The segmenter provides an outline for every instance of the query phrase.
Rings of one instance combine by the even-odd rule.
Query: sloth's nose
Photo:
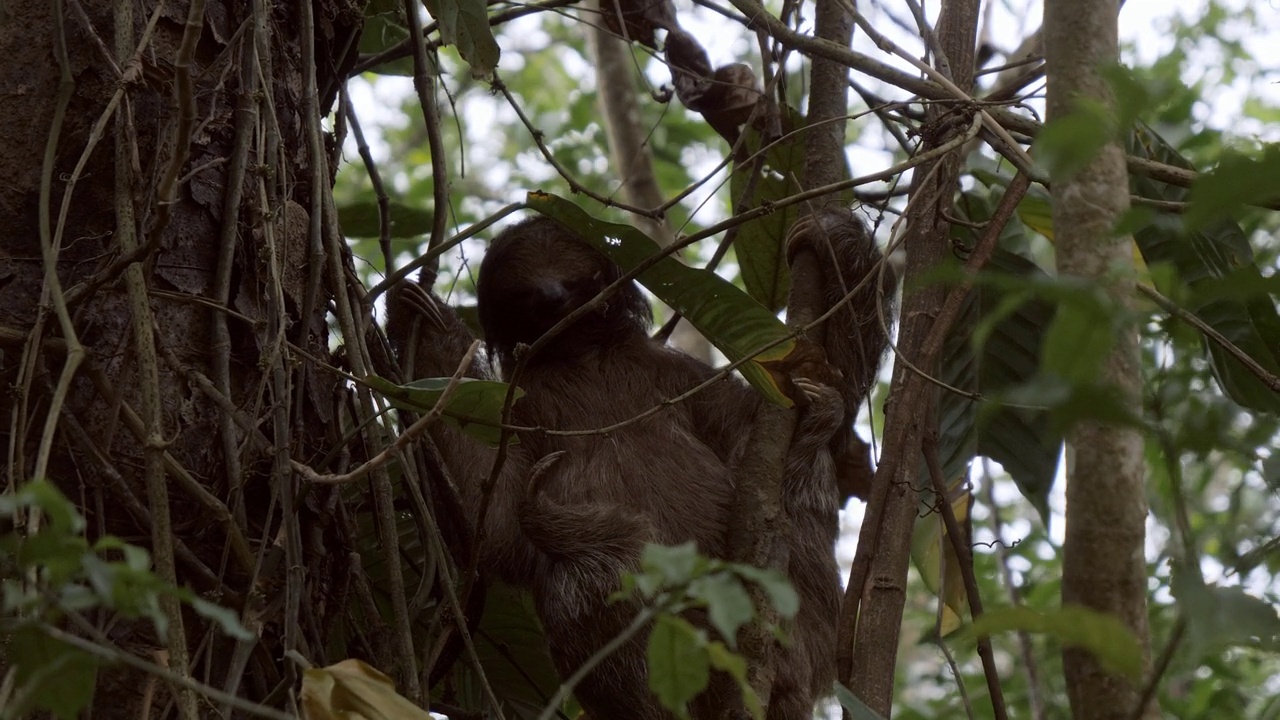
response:
[[[543,279],[538,281],[536,288],[540,296],[543,303],[548,307],[559,307],[564,305],[569,299],[569,294],[568,290],[564,284],[557,280],[553,280]]]

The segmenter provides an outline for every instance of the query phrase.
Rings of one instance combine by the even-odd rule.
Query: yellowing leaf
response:
[[[431,720],[430,714],[395,692],[394,684],[388,676],[359,660],[349,659],[324,668],[305,670],[301,690],[302,715],[305,720],[382,720],[388,718],[399,720]]]
[[[1019,218],[1028,228],[1044,236],[1051,243],[1056,242],[1052,220],[1052,206],[1048,197],[1042,194],[1029,193],[1019,204],[1016,211]],[[1139,282],[1152,288],[1149,272],[1139,246],[1134,242],[1132,247],[1134,264]]]
[[[941,513],[934,512],[917,522],[912,544],[912,558],[928,589],[937,594],[941,603],[938,632],[940,636],[945,637],[959,628],[964,622],[963,614],[967,598],[959,562],[950,539],[947,534]],[[967,522],[972,496],[967,490],[961,490],[959,496],[951,500],[953,512],[963,532],[968,526]],[[970,540],[967,536],[960,540],[967,545]]]

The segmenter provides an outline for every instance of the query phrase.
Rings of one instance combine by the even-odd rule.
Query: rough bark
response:
[[[844,150],[846,135],[846,122],[826,122],[848,114],[849,68],[843,64],[826,58],[814,57],[810,72],[810,93],[806,121],[809,126],[805,138],[805,164],[804,187],[809,189],[835,183],[844,178],[846,164]],[[836,0],[818,0],[815,9],[815,36],[846,47],[851,43],[853,31],[852,18],[843,2]]]
[[[1068,467],[1062,598],[1064,605],[1076,604],[1119,617],[1147,647],[1148,643],[1144,549],[1146,506],[1144,487],[1143,437],[1138,429],[1082,421],[1067,434],[1075,458]],[[1052,176],[1053,218],[1058,272],[1092,279],[1111,296],[1117,308],[1128,308],[1133,267],[1131,238],[1114,233],[1115,223],[1130,206],[1124,152],[1118,142],[1110,142],[1076,174]],[[1044,24],[1048,79],[1048,121],[1068,116],[1081,98],[1114,109],[1115,100],[1100,71],[1118,60],[1116,0],[1047,1]],[[1073,717],[1094,719],[1131,717],[1141,689],[1125,679],[1105,672],[1090,653],[1079,650],[1064,651],[1064,665]],[[1141,415],[1141,385],[1138,328],[1126,323],[1115,334],[1113,348],[1102,364],[1097,381],[1112,389],[1134,416]],[[1154,705],[1147,709],[1147,717],[1159,717]]]
[[[860,587],[850,586],[848,593],[858,594],[856,626],[851,658],[842,664],[841,679],[873,709],[888,717],[892,706],[895,670],[905,598],[911,539],[919,501],[918,486],[924,423],[937,403],[937,388],[902,362],[895,362],[891,389],[886,405],[885,453],[877,470],[855,560],[854,575],[862,564],[868,568]],[[944,297],[944,287],[923,281],[945,257],[949,247],[950,224],[946,217],[952,216],[961,158],[954,154],[915,168],[905,241],[907,257],[903,286],[908,289],[903,298],[897,349],[916,369],[937,376],[938,357],[923,358],[923,347]],[[979,4],[976,0],[952,0],[944,4],[935,30],[957,86],[967,92],[972,88],[975,43]],[[927,109],[928,126],[936,130],[927,134],[921,152],[926,152],[947,142],[951,135],[940,130],[951,106],[932,104]],[[846,593],[846,605],[854,600]]]
[[[330,622],[344,606],[349,539],[341,537],[337,491],[301,488],[280,463],[318,461],[339,445],[337,378],[313,361],[331,361],[324,309],[335,289],[307,279],[325,258],[314,253],[309,231],[316,177],[332,177],[327,157],[308,150],[305,119],[308,94],[302,4],[209,0],[194,14],[187,2],[80,0],[59,6],[48,0],[19,0],[6,4],[0,30],[0,98],[15,119],[0,127],[0,258],[0,380],[9,390],[0,401],[6,477],[18,484],[42,473],[58,484],[87,517],[90,536],[109,533],[152,549],[158,574],[240,613],[258,640],[239,644],[189,612],[167,648],[144,622],[112,622],[111,640],[147,659],[165,647],[171,669],[248,697],[262,698],[296,670],[281,659],[288,649],[323,663]],[[339,57],[362,18],[359,0],[316,0],[314,34],[320,91],[331,96]],[[116,667],[101,673],[92,715],[102,718],[143,716],[147,677]],[[46,427],[67,352],[82,343],[86,360],[72,372],[65,404]],[[71,96],[64,115],[57,114],[61,71],[57,39],[64,39]],[[52,448],[45,473],[36,455],[47,438]],[[297,542],[282,551],[283,537],[307,538],[306,558]],[[193,717],[196,704],[188,694],[179,707]],[[46,199],[41,198],[42,176],[52,179]],[[68,324],[53,310],[66,304]],[[181,650],[192,648],[190,669]],[[290,601],[275,601],[288,586]]]

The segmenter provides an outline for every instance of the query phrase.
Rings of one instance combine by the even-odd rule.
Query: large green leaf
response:
[[[1233,646],[1248,646],[1259,647],[1273,651],[1280,649],[1280,618],[1274,605],[1254,596],[1249,595],[1240,587],[1208,585],[1202,579],[1197,568],[1176,568],[1170,587],[1187,621],[1190,657],[1196,660],[1211,652],[1218,652]]]
[[[486,2],[482,0],[424,0],[428,10],[438,23],[443,44],[456,47],[460,55],[470,66],[474,77],[488,77],[499,64],[500,49],[493,35],[489,22]]]
[[[1045,520],[1048,516],[1047,499],[1055,477],[1062,438],[1051,426],[1048,412],[1017,408],[999,401],[1004,392],[1033,380],[1039,371],[1044,335],[1054,316],[1053,306],[1036,298],[1026,285],[1047,277],[1033,262],[1003,248],[1027,246],[1026,227],[1015,218],[1004,227],[998,247],[966,301],[944,345],[941,378],[950,388],[979,393],[989,401],[980,407],[966,396],[942,390],[938,406],[938,450],[945,477],[951,480],[964,474],[975,454],[989,457],[1000,463]],[[995,200],[980,190],[964,192],[957,207],[965,218],[978,224],[989,220]],[[956,234],[970,244],[977,239],[973,230],[957,229]],[[993,186],[1003,182],[992,175]]]
[[[1114,136],[1117,123],[1113,111],[1095,102],[1081,99],[1076,102],[1071,113],[1047,123],[1036,137],[1035,148],[1036,156],[1055,181],[1068,179],[1087,165]]]
[[[778,211],[752,219],[738,227],[734,247],[744,287],[749,295],[770,310],[778,311],[786,306],[790,284],[790,270],[786,259],[785,240],[789,229],[796,219],[798,206],[790,205]],[[795,186],[786,178],[763,174],[755,180],[753,191],[743,207],[756,207],[788,195]],[[736,199],[742,197],[749,184],[745,172],[736,170],[731,177],[731,194]]]
[[[1249,205],[1276,200],[1280,195],[1280,146],[1268,143],[1259,157],[1249,156],[1230,150],[1223,153],[1216,168],[1199,176],[1191,189],[1190,196],[1192,201],[1185,218],[1188,226],[1194,228],[1205,226],[1217,219],[1228,219]]]
[[[790,273],[786,258],[785,239],[797,216],[799,206],[791,205],[769,214],[747,221],[738,227],[734,247],[744,286],[749,294],[766,307],[776,312],[787,304],[790,281]],[[762,162],[758,162],[754,153],[760,149],[761,135],[757,128],[747,127],[744,140],[747,149],[751,154],[747,162],[733,164],[730,180],[730,192],[735,212],[758,207],[780,200],[799,191],[805,168],[804,133],[786,135],[767,150]],[[794,129],[803,120],[794,109],[787,107],[782,110],[782,125],[784,132]],[[759,167],[759,171],[753,178],[751,171]]]
[[[1048,515],[1048,496],[1055,479],[1063,438],[1051,425],[1049,413],[995,402],[979,415],[978,453],[999,462],[1047,523]],[[1053,321],[1055,310],[1050,304],[1029,295],[983,288],[981,292],[982,313],[988,324],[980,333],[985,339],[982,349],[980,367],[980,385],[984,393],[996,393],[1032,380],[1038,372],[1045,330]],[[1044,277],[1044,273],[1034,263],[1016,254],[997,250],[988,266],[989,270],[1009,276],[1023,278]]]
[[[956,516],[964,522],[971,498],[955,487],[967,478],[971,461],[979,454],[999,461],[1047,523],[1048,495],[1055,477],[1061,438],[1050,429],[1048,413],[1019,410],[997,401],[1001,393],[1028,381],[1038,373],[1043,332],[1053,315],[1044,303],[1032,302],[1030,293],[1015,289],[1024,276],[1042,274],[1032,262],[999,247],[966,300],[944,344],[939,374],[942,383],[961,392],[977,393],[991,401],[982,406],[960,393],[941,389],[938,402],[938,456]],[[941,634],[953,631],[963,619],[965,595],[958,564],[940,514],[933,510],[934,499],[921,511],[931,513],[916,525],[912,543],[912,560],[930,590],[939,595],[943,603]],[[988,221],[996,198],[977,189],[963,194],[958,205],[962,215],[978,224]],[[1026,247],[1026,228],[1014,218],[1002,231],[1001,246]],[[955,237],[970,244],[978,239],[973,231],[956,225]],[[922,468],[920,484],[930,488],[931,480]],[[959,273],[959,262],[949,261],[949,273]]]
[[[977,452],[977,429],[978,405],[968,397],[945,389],[937,391],[938,457],[946,480],[967,475],[970,462]],[[942,349],[942,361],[939,366],[939,377],[944,384],[962,392],[971,393],[980,392],[979,370],[980,364],[972,340],[979,318],[981,288],[975,288],[966,299]],[[931,480],[922,467],[921,480],[924,487],[931,487]]]
[[[1280,316],[1271,297],[1264,291],[1267,284],[1253,260],[1252,250],[1238,223],[1204,209],[1199,214],[1204,224],[1193,229],[1181,217],[1171,213],[1158,213],[1133,234],[1148,266],[1164,264],[1174,268],[1178,284],[1159,273],[1155,274],[1159,289],[1222,335],[1270,373],[1280,375]],[[1224,392],[1241,406],[1280,415],[1280,395],[1269,388],[1233,356],[1214,342],[1206,340],[1215,374]],[[1192,169],[1191,164],[1149,127],[1139,126],[1134,132],[1130,150],[1133,154],[1182,168]],[[1160,200],[1183,202],[1188,199],[1188,190],[1134,174],[1130,181],[1135,194]],[[1220,190],[1216,184],[1226,180],[1205,181],[1213,191],[1202,191],[1203,203],[1210,203]],[[1243,296],[1221,291],[1224,286],[1255,288],[1259,291]]]
[[[738,367],[748,381],[773,402],[786,406],[792,405],[769,369],[769,362],[784,359],[797,346],[788,329],[774,314],[727,281],[711,272],[686,266],[668,255],[638,275],[637,279],[659,298],[680,313],[732,361],[749,359]],[[658,244],[636,228],[596,220],[570,201],[546,193],[530,192],[527,201],[529,206],[573,229],[594,247],[607,255],[627,272],[660,252]]]
[[[10,717],[20,717],[37,710],[47,711],[55,717],[69,720],[80,716],[81,712],[92,701],[99,662],[95,657],[79,649],[52,638],[33,625],[24,623],[8,631],[6,653],[7,661],[13,671],[12,703],[5,708]]]
[[[1143,659],[1142,649],[1133,633],[1116,617],[1080,606],[1073,605],[1044,610],[1038,610],[1024,606],[997,608],[989,611],[975,621],[956,641],[1004,632],[1020,631],[1047,635],[1065,645],[1090,651],[1107,670],[1134,679],[1141,678]]]
[[[443,419],[472,437],[492,446],[500,443],[502,413],[508,387],[507,383],[469,378],[461,378],[442,415]],[[371,374],[364,379],[370,387],[386,397],[397,407],[421,413],[432,409],[450,382],[450,378],[428,378],[401,385]],[[517,387],[515,396],[518,400],[524,393]],[[510,442],[519,442],[513,435]]]
[[[648,641],[647,652],[650,687],[665,707],[684,716],[686,704],[705,688],[710,678],[710,662],[705,647],[706,641],[702,633],[685,619],[663,613],[656,620]]]
[[[508,708],[505,712],[508,718],[534,718],[558,690],[560,682],[546,646],[545,637],[535,611],[533,600],[528,593],[502,584],[495,584],[487,591],[484,612],[474,636],[475,650],[489,685]],[[458,662],[453,678],[466,707],[479,711],[488,706],[474,669],[470,662]],[[572,711],[566,708],[567,717],[574,717]]]
[[[735,162],[730,180],[730,192],[735,212],[769,205],[801,191],[806,167],[804,117],[790,105],[781,108],[781,138],[771,144],[766,151],[757,176],[753,178],[750,173],[759,165],[755,153],[760,150],[761,136],[760,131],[750,126],[745,129],[744,140],[749,159],[745,162]],[[789,205],[771,213],[749,220],[738,227],[734,247],[744,286],[750,295],[769,309],[779,311],[786,305],[790,286],[790,271],[786,259],[785,238],[804,206]],[[841,202],[853,203],[852,191],[839,194]],[[843,177],[848,180],[851,174],[845,162]]]
[[[364,24],[359,43],[360,55],[375,55],[398,45],[410,36],[403,14],[404,4],[399,0],[371,0],[365,7]],[[411,76],[414,70],[412,58],[404,58],[376,66],[372,71],[377,74]]]

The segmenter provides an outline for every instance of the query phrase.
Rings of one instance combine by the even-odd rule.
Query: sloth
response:
[[[677,403],[666,402],[714,376],[713,368],[650,337],[651,307],[634,282],[628,282],[531,354],[529,347],[568,314],[591,301],[623,274],[617,265],[557,221],[535,216],[501,232],[489,246],[478,275],[478,312],[487,348],[507,380],[518,361],[524,364],[517,383],[526,393],[513,407],[514,424],[528,428],[509,449],[477,531],[483,574],[530,590],[558,672],[566,678],[634,619],[634,607],[608,600],[620,586],[620,573],[635,571],[644,543],[677,544],[692,541],[703,555],[725,558],[735,491],[734,473],[763,398],[739,379],[726,378]],[[767,717],[775,720],[807,720],[832,683],[840,589],[833,549],[838,527],[837,466],[861,447],[852,430],[853,416],[872,385],[887,342],[877,289],[892,297],[893,280],[876,281],[881,255],[860,222],[846,209],[827,209],[796,224],[788,238],[788,259],[803,251],[814,251],[821,262],[826,309],[841,305],[827,322],[817,356],[827,361],[800,365],[791,377],[800,414],[785,463],[783,509],[788,518],[782,565],[802,601],[775,656],[776,677]],[[409,282],[391,292],[387,332],[409,374],[418,377],[452,375],[474,336],[448,305]],[[574,692],[592,720],[654,720],[671,718],[648,688],[643,636],[615,651],[583,679]],[[432,438],[474,521],[492,463],[492,451],[439,423],[432,430]],[[741,701],[732,681],[719,673],[689,707],[694,719],[718,717]],[[541,430],[590,431],[617,425],[606,433],[548,434]],[[475,361],[467,374],[486,377],[485,363]],[[660,405],[661,410],[635,422],[625,422]]]

